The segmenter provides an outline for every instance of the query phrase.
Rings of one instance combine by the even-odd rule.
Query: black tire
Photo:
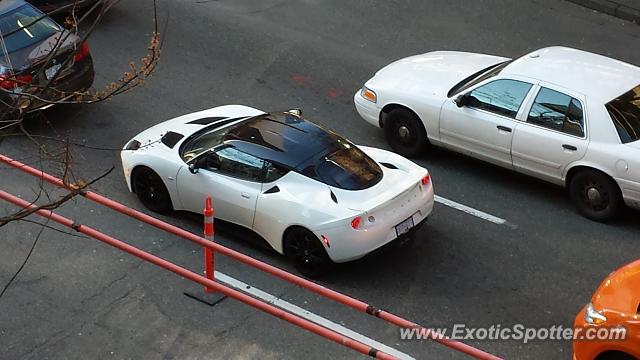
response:
[[[326,273],[330,270],[333,264],[320,240],[310,231],[301,227],[297,227],[287,231],[284,241],[284,251],[286,256],[293,264],[300,273],[310,278],[317,278]]]
[[[636,358],[626,353],[617,351],[612,351],[614,352],[608,352],[597,357],[596,360],[639,360]]]
[[[137,196],[144,206],[153,211],[159,213],[166,213],[172,210],[172,205],[170,196],[162,180],[152,169],[145,167],[141,167],[135,169],[132,175],[132,180],[134,191],[136,192]]]
[[[613,179],[607,175],[597,170],[582,170],[573,177],[569,185],[570,195],[573,202],[579,212],[584,216],[594,221],[603,222],[609,221],[615,218],[622,206],[623,202],[620,189]]]
[[[422,122],[413,112],[405,108],[396,108],[388,113],[384,119],[384,127],[387,140],[392,149],[397,153],[406,157],[412,157],[422,154],[427,148],[429,143],[426,131]]]

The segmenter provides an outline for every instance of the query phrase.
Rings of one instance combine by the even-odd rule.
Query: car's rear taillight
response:
[[[0,75],[0,87],[7,90],[12,90],[19,87],[30,84],[33,79],[32,75],[26,75],[8,76]]]
[[[431,180],[430,174],[428,174],[424,176],[421,180],[422,185],[426,185],[425,186],[429,184]]]
[[[362,220],[361,221],[361,217],[356,217],[351,221],[351,225],[353,229],[357,229],[360,228]]]
[[[83,42],[77,52],[74,56],[74,62],[77,62],[83,59],[90,54],[90,50],[88,45],[87,42]]]

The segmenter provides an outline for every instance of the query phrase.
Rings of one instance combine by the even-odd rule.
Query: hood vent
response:
[[[384,162],[379,163],[387,168],[392,169],[398,169],[398,167],[393,164]]]
[[[176,144],[179,141],[185,136],[183,135],[175,132],[169,131],[161,137],[161,142],[170,148],[173,148]]]
[[[204,125],[208,125],[214,122],[226,119],[226,117],[204,117],[206,118],[197,119],[186,123],[189,124]]]

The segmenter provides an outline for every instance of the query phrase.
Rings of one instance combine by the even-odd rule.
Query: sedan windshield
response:
[[[634,88],[606,104],[606,107],[616,128],[622,143],[627,143],[640,140],[640,84]]]
[[[450,97],[467,89],[485,80],[495,76],[499,74],[504,68],[512,62],[512,60],[508,60],[506,61],[492,65],[489,67],[481,70],[464,79],[449,90],[448,97]]]
[[[0,17],[0,41],[4,40],[4,44],[7,54],[28,47],[44,40],[50,37],[62,29],[51,19],[29,5],[24,5]],[[0,44],[0,54],[4,53],[1,42]]]

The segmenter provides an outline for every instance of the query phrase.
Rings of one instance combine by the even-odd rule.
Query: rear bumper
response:
[[[633,208],[640,209],[640,183],[620,178],[615,179],[618,184],[621,190],[626,205]]]
[[[58,79],[50,85],[53,90],[45,91],[38,94],[38,97],[47,100],[60,100],[61,92],[68,96],[65,100],[74,100],[71,94],[78,92],[83,92],[89,89],[93,85],[95,74],[91,55],[88,55],[80,61],[74,64],[67,75]],[[50,107],[54,105],[43,101],[32,100],[27,111],[28,112],[39,110]]]
[[[360,230],[354,230],[350,224],[351,219],[341,221],[327,228],[315,230],[313,231],[320,240],[323,236],[329,240],[330,246],[325,246],[326,251],[333,262],[340,263],[359,259],[372,252],[397,239],[413,235],[421,225],[425,222],[432,211],[434,204],[433,186],[429,184],[424,190],[423,198],[413,206],[404,208],[392,218],[386,219],[376,219],[376,226]],[[411,217],[415,226],[408,233],[398,236],[396,232],[396,226]],[[363,216],[363,221],[368,221],[366,212]]]

